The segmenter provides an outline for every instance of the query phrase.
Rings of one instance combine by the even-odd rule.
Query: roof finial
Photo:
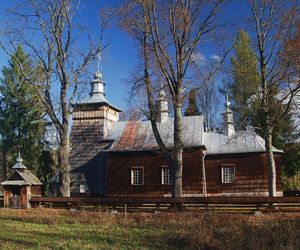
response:
[[[101,63],[102,59],[101,52],[99,52],[97,56],[98,56],[97,67],[97,71],[94,76],[95,79],[102,79],[102,75],[100,71],[101,69]]]
[[[17,163],[22,163],[23,161],[23,160],[20,153],[20,147],[18,150],[18,157],[16,159]]]
[[[23,165],[23,160],[20,153],[20,146],[18,146],[18,157],[16,159],[17,163],[11,168],[16,169],[27,169],[26,166]]]
[[[228,108],[229,108],[231,104],[229,100],[228,93],[227,91],[226,94],[226,100],[225,107]]]
[[[166,96],[166,92],[164,90],[164,86],[163,82],[161,82],[161,86],[159,92],[159,97],[161,98],[165,98]]]

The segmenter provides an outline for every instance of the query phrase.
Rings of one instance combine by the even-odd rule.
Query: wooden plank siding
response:
[[[142,151],[140,152],[111,152],[108,154],[107,167],[107,197],[157,197],[170,196],[172,189],[171,185],[163,185],[161,181],[161,167],[169,164],[167,157],[155,151]],[[183,162],[184,166],[183,171],[183,191],[185,195],[199,195],[202,191],[201,163],[202,149],[186,150],[183,155]],[[131,167],[143,167],[144,171],[144,184],[139,186],[131,185]]]
[[[222,196],[226,195],[231,196],[266,196],[268,192],[268,168],[266,154],[264,153],[245,153],[243,154],[212,155],[207,155],[205,158],[207,186],[208,194],[211,196]],[[235,182],[229,184],[221,182],[221,170],[222,164],[233,164],[235,167]],[[281,154],[274,154],[276,163],[277,179],[277,191],[282,193],[281,168],[280,169],[281,161]]]
[[[165,197],[171,195],[171,185],[161,185],[161,167],[168,164],[167,158],[157,152],[110,152],[108,156],[107,165],[107,197]],[[268,169],[266,155],[265,153],[243,153],[245,154],[211,155],[207,155],[205,158],[206,175],[208,196],[268,196]],[[193,149],[195,150],[185,151],[183,157],[183,196],[203,196],[202,189],[201,163],[202,153],[202,149]],[[221,168],[222,164],[233,164],[235,167],[235,179],[234,183],[226,184],[221,182]],[[131,167],[143,167],[144,177],[144,184],[140,186],[131,185]],[[275,158],[277,169],[277,193],[282,196],[281,168],[280,170],[281,158],[281,154],[275,154]]]

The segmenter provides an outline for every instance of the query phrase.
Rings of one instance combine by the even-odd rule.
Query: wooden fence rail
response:
[[[89,209],[94,210],[104,209],[105,210],[110,209],[120,211],[141,211],[155,211],[168,210],[171,208],[183,208],[187,210],[208,210],[213,211],[236,212],[265,211],[300,211],[300,197],[204,197],[193,198],[189,197],[177,198],[176,199],[172,198],[94,198],[72,197],[65,198],[63,197],[32,197],[30,201],[32,207],[43,206],[43,207],[64,208]]]

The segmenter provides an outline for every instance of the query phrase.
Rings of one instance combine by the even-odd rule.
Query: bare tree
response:
[[[220,100],[220,94],[216,86],[216,82],[213,80],[209,82],[204,82],[201,86],[198,91],[198,99],[201,110],[204,116],[205,122],[205,126],[204,124],[205,131],[210,132],[217,126],[216,121],[216,116],[219,110]]]
[[[264,135],[267,158],[269,169],[269,196],[276,196],[276,170],[274,158],[272,150],[272,132],[277,122],[289,112],[294,98],[300,90],[300,84],[295,69],[292,64],[293,60],[293,55],[287,55],[285,49],[286,44],[291,37],[293,25],[297,15],[299,6],[296,1],[262,0],[250,0],[248,3],[252,14],[251,21],[251,25],[253,28],[253,41],[255,41],[256,56],[258,61],[259,85],[259,89],[255,94],[255,101],[259,102],[258,113],[258,124]]]
[[[173,177],[173,197],[182,197],[182,168],[183,170],[182,157],[184,148],[183,141],[182,112],[182,108],[186,94],[184,89],[192,83],[188,79],[190,66],[194,52],[196,51],[201,40],[212,32],[217,28],[215,18],[218,10],[223,1],[221,0],[209,0],[204,1],[182,0],[158,1],[160,0],[132,0],[125,3],[121,9],[121,25],[126,30],[136,39],[141,50],[141,54],[143,59],[143,73],[141,78],[146,91],[148,107],[148,117],[151,122],[153,131],[160,150],[169,156],[171,163],[171,170]],[[167,148],[160,136],[156,122],[155,98],[158,93],[154,91],[159,89],[154,77],[163,79],[163,88],[168,90],[172,103],[174,115],[174,145],[171,149]]]
[[[80,0],[25,0],[19,1],[17,6],[9,11],[12,18],[10,32],[5,34],[9,40],[10,45],[15,46],[16,43],[20,43],[30,51],[31,56],[39,66],[39,81],[34,84],[39,96],[43,103],[46,111],[54,125],[59,135],[59,167],[60,187],[59,189],[60,195],[65,197],[70,196],[69,153],[70,149],[69,142],[70,115],[72,111],[72,105],[76,96],[81,77],[89,64],[103,48],[101,44],[103,29],[101,25],[100,37],[94,43],[90,36],[82,36],[88,33],[83,27],[76,22],[76,14],[80,6]],[[7,53],[10,53],[8,49],[3,46]],[[20,63],[20,68],[22,71],[22,66]]]

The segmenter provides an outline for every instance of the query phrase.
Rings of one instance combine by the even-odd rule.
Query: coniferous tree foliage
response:
[[[245,129],[247,125],[250,125],[252,119],[251,118],[255,113],[256,104],[251,104],[251,98],[257,91],[259,87],[259,76],[257,70],[257,60],[254,53],[251,48],[250,43],[250,39],[248,35],[244,30],[240,30],[237,37],[234,47],[235,56],[231,58],[233,82],[230,87],[232,101],[234,106],[232,107],[235,112],[235,118],[236,124],[238,124],[240,129]]]
[[[257,128],[261,122],[257,114],[259,104],[254,94],[259,91],[259,77],[257,69],[257,60],[255,55],[251,48],[251,41],[248,34],[244,30],[240,30],[234,46],[235,56],[231,58],[233,82],[230,87],[232,102],[233,100],[233,109],[235,112],[235,122],[239,129],[244,129],[249,125]],[[273,132],[273,145],[282,150],[285,146],[285,142],[291,137],[294,130],[293,121],[291,114],[287,114],[283,119],[278,120]],[[262,135],[262,130],[255,130],[258,134]],[[276,98],[276,94],[274,91],[274,96],[271,98]]]
[[[197,91],[194,89],[193,89],[189,92],[188,99],[188,105],[186,109],[184,114],[187,116],[199,115],[200,112],[199,111],[197,104]]]
[[[299,177],[300,167],[300,148],[299,144],[287,144],[285,148],[285,153],[283,159],[283,174],[286,176],[291,178],[293,184],[292,189],[296,190],[296,189],[300,187]]]
[[[2,178],[6,179],[10,169],[15,163],[15,159],[19,150],[26,166],[35,172],[40,172],[41,156],[43,147],[40,141],[43,134],[44,124],[42,120],[43,113],[42,106],[32,85],[23,77],[16,59],[22,63],[24,72],[30,76],[30,80],[35,81],[35,68],[32,62],[23,50],[21,46],[18,46],[14,54],[9,61],[9,66],[2,69],[3,78],[0,82],[0,138],[2,161]]]

